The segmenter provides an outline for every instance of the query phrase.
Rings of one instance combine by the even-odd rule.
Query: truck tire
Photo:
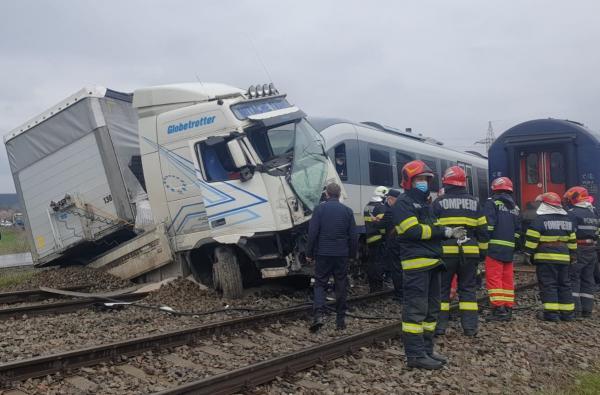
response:
[[[243,288],[242,277],[239,265],[234,250],[228,247],[217,247],[215,250],[215,261],[213,264],[213,280],[215,288],[222,291],[224,298],[235,299],[242,297]]]

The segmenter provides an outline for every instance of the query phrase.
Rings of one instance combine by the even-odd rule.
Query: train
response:
[[[600,152],[600,134],[590,129],[581,123],[569,120],[549,118],[532,120],[517,124],[504,132],[494,141],[489,150],[489,178],[493,179],[502,176],[508,177],[513,181],[515,200],[521,209],[524,222],[530,221],[534,214],[537,206],[535,200],[537,196],[545,192],[555,192],[562,196],[568,188],[577,185],[585,186],[594,198],[595,204],[598,205],[598,180],[600,180],[600,164],[597,157]]]
[[[489,186],[487,157],[475,152],[463,152],[445,147],[441,141],[415,133],[410,129],[402,130],[375,122],[369,121],[360,123],[343,119],[312,117],[308,116],[308,120],[324,139],[328,156],[334,164],[348,197],[344,202],[353,209],[359,229],[364,232],[363,211],[373,194],[374,189],[379,185],[401,189],[401,169],[407,162],[417,159],[424,161],[436,174],[431,190],[434,198],[441,185],[441,178],[445,169],[454,165],[462,167],[467,175],[467,189],[482,202],[488,197]]]

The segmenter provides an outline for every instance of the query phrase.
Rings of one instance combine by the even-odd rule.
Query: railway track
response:
[[[0,321],[12,318],[31,317],[31,316],[59,314],[72,312],[109,301],[113,298],[100,297],[89,297],[70,300],[35,304],[4,308],[0,309]],[[128,294],[116,296],[115,299],[126,302],[138,300],[146,296],[149,293],[139,292],[141,293]],[[53,294],[49,294],[51,298],[62,297],[59,295]],[[40,293],[40,297],[44,294]]]
[[[158,392],[157,395],[206,394],[230,394],[250,389],[259,385],[267,383],[278,377],[295,373],[335,359],[374,343],[388,340],[401,335],[401,320],[383,325],[382,326],[338,339],[293,352],[289,354],[248,365],[238,369],[188,383],[166,390]],[[518,287],[515,291],[520,292],[535,287],[538,282],[530,282]],[[478,302],[482,303],[486,300],[487,296],[478,297]]]
[[[32,289],[28,290],[15,291],[0,293],[0,304],[8,304],[30,302],[38,301],[43,300],[60,297],[60,296],[41,289]],[[79,291],[87,289],[92,286],[89,284],[85,284],[62,288],[62,290],[71,291]]]
[[[312,306],[308,304],[294,307],[270,311],[249,316],[200,325],[194,327],[107,344],[21,360],[0,364],[0,383],[5,385],[10,382],[57,373],[65,370],[95,365],[102,362],[119,360],[123,357],[129,357],[141,354],[147,351],[169,348],[191,343],[199,339],[226,333],[231,333],[238,330],[256,326],[272,320],[287,320],[304,315],[312,310]],[[391,296],[393,291],[383,291],[381,292],[349,298],[348,303],[352,305],[372,301]]]

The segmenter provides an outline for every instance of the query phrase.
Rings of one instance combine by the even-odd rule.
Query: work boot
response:
[[[475,337],[477,335],[478,331],[478,329],[474,328],[463,328],[463,332],[465,336],[471,337]]]
[[[560,321],[560,317],[557,315],[551,315],[547,314],[543,311],[539,311],[536,315],[536,318],[543,321],[554,322],[558,322]]]
[[[501,306],[497,307],[492,308],[492,314],[485,319],[488,321],[506,321],[509,319],[507,310],[505,306]]]
[[[508,321],[512,320],[512,315],[513,311],[512,307],[506,307],[506,319],[504,320]]]
[[[346,329],[345,317],[343,316],[337,316],[336,319],[336,330],[340,331]]]
[[[318,331],[324,324],[323,319],[321,315],[315,315],[312,323],[309,328],[310,332],[314,333]]]
[[[431,353],[426,354],[430,357],[430,358],[440,362],[445,365],[448,361],[447,357],[434,351]]]
[[[434,334],[435,337],[444,336],[446,333],[446,328],[444,328],[436,327]]]
[[[592,312],[590,311],[582,311],[581,313],[581,317],[584,318],[590,318],[592,316]]]
[[[407,366],[410,368],[414,368],[432,370],[437,370],[443,368],[443,363],[440,361],[432,358],[427,355],[421,357],[407,357]]]
[[[575,319],[576,318],[574,313],[569,313],[571,314],[561,314],[560,316],[560,320],[565,321],[574,321]]]

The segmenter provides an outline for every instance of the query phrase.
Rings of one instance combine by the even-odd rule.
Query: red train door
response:
[[[521,207],[527,209],[539,194],[546,192],[556,192],[561,198],[566,190],[566,173],[563,153],[559,151],[548,151],[544,152],[532,152],[522,153],[520,167]]]

